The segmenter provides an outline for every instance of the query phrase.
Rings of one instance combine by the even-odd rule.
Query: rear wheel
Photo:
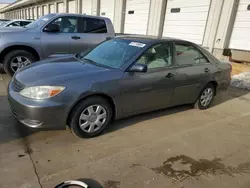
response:
[[[109,103],[104,98],[98,97],[90,97],[78,104],[73,110],[70,117],[69,124],[73,133],[79,137],[84,138],[89,138],[94,137],[102,133],[105,128],[107,127],[110,122],[112,118],[112,109]]]
[[[23,50],[16,50],[9,52],[4,58],[3,62],[5,71],[8,75],[13,76],[13,75],[18,69],[28,65],[35,61],[36,59],[30,52]]]
[[[210,83],[205,86],[205,87],[202,91],[200,95],[195,104],[195,108],[203,110],[204,109],[208,109],[211,104],[213,100],[215,93],[215,89],[213,85],[213,84]]]

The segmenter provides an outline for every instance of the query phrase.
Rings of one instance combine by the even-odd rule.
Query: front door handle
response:
[[[175,74],[169,73],[164,77],[167,78],[172,78],[174,75]]]
[[[78,36],[72,36],[71,39],[78,40],[81,38]]]
[[[210,71],[209,68],[205,68],[204,71],[206,73],[208,73]]]

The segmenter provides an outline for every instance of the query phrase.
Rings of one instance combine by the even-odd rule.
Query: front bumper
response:
[[[27,126],[32,128],[51,129],[64,129],[66,128],[66,124],[68,109],[67,105],[64,104],[57,101],[51,100],[33,100],[20,96],[19,93],[9,89],[8,92],[8,98],[11,109],[15,117],[22,123]]]

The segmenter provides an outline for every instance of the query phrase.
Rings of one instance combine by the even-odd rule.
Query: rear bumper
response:
[[[31,100],[21,96],[16,92],[9,90],[8,93],[8,98],[10,106],[14,116],[22,123],[27,126],[32,128],[49,129],[49,130],[54,129],[64,129],[66,128],[66,124],[67,114],[68,110],[67,105],[56,102],[49,100]]]

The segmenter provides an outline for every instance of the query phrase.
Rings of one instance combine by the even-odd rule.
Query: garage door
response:
[[[29,13],[29,9],[25,9],[24,17],[25,15],[24,19],[30,19]]]
[[[124,28],[124,33],[131,34],[146,34],[147,32],[148,19],[149,15],[150,0],[127,0],[126,5],[125,23]]]
[[[76,1],[72,0],[74,1],[68,1],[68,13],[76,13]]]
[[[198,44],[202,44],[204,36],[210,5],[210,0],[172,0],[167,2],[167,6],[166,11],[163,32],[162,36],[178,38],[194,42]]]
[[[33,17],[35,21],[37,18],[37,11],[35,7],[31,10],[33,11]]]
[[[55,13],[55,8],[54,4],[49,4],[49,13]]]
[[[91,12],[92,6],[92,0],[82,0],[82,14],[92,15],[91,14],[92,10]]]
[[[29,8],[29,19],[34,19],[33,16],[32,8]]]
[[[64,11],[64,4],[62,3],[58,3],[57,6],[58,13],[63,13]]]
[[[114,17],[114,12],[115,4],[115,0],[101,0],[100,5],[100,15],[104,17],[108,17],[113,23]]]
[[[39,19],[42,15],[41,7],[38,7],[37,9],[38,17]]]
[[[245,50],[250,51],[250,0],[240,0],[238,8],[234,25],[230,41],[229,48],[234,49]]]
[[[45,5],[42,7],[43,9],[42,13],[43,11],[43,15],[47,15],[48,13],[48,9],[47,5]]]

